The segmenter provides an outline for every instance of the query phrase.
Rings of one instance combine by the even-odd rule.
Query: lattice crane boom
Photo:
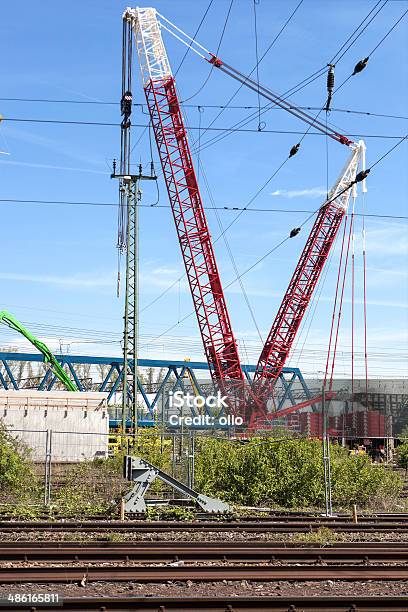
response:
[[[239,411],[243,412],[245,399],[249,399],[247,406],[252,413],[252,421],[266,414],[267,401],[273,386],[281,372],[347,209],[350,196],[350,186],[356,179],[360,159],[364,162],[365,144],[361,141],[357,144],[288,101],[221,60],[152,8],[125,9],[124,18],[133,27],[142,75],[144,89],[183,258],[206,355],[213,378],[222,391],[231,397],[233,391],[247,389],[227,308],[194,168],[186,131],[174,80],[161,35],[161,27],[167,30],[202,58],[270,101],[336,141],[353,149],[351,156],[327,199],[321,207],[260,356],[252,388],[245,398],[242,390],[237,396]],[[298,144],[291,149],[290,157],[298,151]]]
[[[156,12],[153,8],[126,9],[123,17],[132,24],[140,63],[144,90],[170,202],[189,284],[206,355],[214,381],[225,394],[230,394],[235,388],[244,387],[245,382],[226,304],[192,158],[174,79],[163,42]]]
[[[347,212],[350,196],[355,186],[349,187],[356,179],[359,162],[364,162],[365,143],[361,140],[353,149],[349,159],[327,199],[320,208],[313,226],[267,338],[260,356],[254,378],[253,390],[264,406],[273,386],[280,374],[287,358],[303,317],[312,297],[313,293],[329,254],[342,221]]]

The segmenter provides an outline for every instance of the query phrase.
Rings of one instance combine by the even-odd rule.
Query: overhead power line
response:
[[[258,69],[260,64],[273,47],[294,16],[302,4],[304,0],[300,0],[300,1],[288,18],[280,30],[271,42],[263,54],[256,63],[254,67],[251,71],[248,76],[249,77]],[[237,95],[243,86],[243,84],[241,84],[232,95],[227,102],[213,120],[210,124],[210,128],[230,105],[232,101]],[[204,128],[203,134],[209,130]],[[309,77],[302,82],[303,83],[312,77]],[[308,83],[302,86],[305,87]],[[316,75],[310,75],[313,77]]]
[[[113,207],[117,207],[117,203],[109,202],[76,201],[56,200],[40,200],[22,199],[0,198],[0,203],[20,204],[59,205],[90,206]],[[255,208],[223,206],[216,206],[211,208],[214,210],[233,212],[266,213],[305,214],[313,213],[316,211],[304,209],[263,208]],[[379,214],[369,214],[365,213],[364,217],[380,218],[385,219],[408,220],[408,216],[401,215]],[[161,204],[145,204],[139,203],[138,207],[152,210],[159,209],[169,209],[171,205]],[[354,216],[364,216],[359,213],[354,213]]]
[[[290,240],[292,236],[288,235],[275,245],[240,274],[227,284],[223,289],[226,290],[241,279],[258,265]],[[367,169],[367,173],[381,162],[408,138],[408,133],[395,145],[387,151]],[[171,326],[167,330],[156,337],[158,339],[166,335],[170,331],[182,323],[194,314],[195,310],[186,315],[176,323]],[[311,220],[314,215],[318,213],[320,206],[299,225],[300,229]],[[349,189],[351,189],[354,183],[351,183],[336,195],[337,197]],[[161,297],[170,289],[168,288],[162,292],[160,297]],[[176,282],[182,278],[181,276]],[[156,302],[159,298],[156,298]]]
[[[45,124],[78,125],[113,127],[117,127],[121,124],[108,122],[99,122],[72,120],[63,120],[45,119],[27,118],[3,117],[2,122],[23,122]],[[234,133],[232,132],[251,133],[260,133],[257,129],[228,128],[214,127],[186,126],[187,129],[192,130],[212,131]],[[402,138],[400,134],[395,135],[383,134],[367,134],[345,133],[346,136],[358,138],[398,139]],[[304,131],[294,130],[268,130],[264,129],[262,133],[303,135]],[[150,125],[146,124],[132,124],[133,127],[143,128],[147,129]],[[324,134],[317,132],[309,132],[308,135],[319,136],[324,136]],[[208,145],[208,142],[204,144]]]
[[[366,67],[369,60],[373,54],[381,45],[400,22],[404,18],[408,12],[408,8],[399,18],[381,39],[372,50],[364,59],[359,61],[356,65],[353,72],[337,87],[334,93],[338,92],[351,78],[362,71]]]
[[[51,99],[17,98],[10,98],[0,97],[0,101],[31,103],[50,103],[55,104],[62,103],[66,104],[107,105],[118,105],[118,102],[98,101],[67,100]],[[330,112],[336,112],[386,118],[408,120],[408,116],[406,116],[351,109],[330,108]],[[220,104],[188,104],[181,102],[185,108],[202,109],[221,109],[226,107]],[[258,105],[231,105],[227,108],[231,110],[251,110],[258,109]],[[321,107],[309,106],[296,106],[301,110],[319,110]],[[133,106],[143,109],[146,105],[142,103],[133,103]],[[269,110],[283,111],[280,107],[276,106]],[[270,105],[261,105],[261,110],[266,109]]]

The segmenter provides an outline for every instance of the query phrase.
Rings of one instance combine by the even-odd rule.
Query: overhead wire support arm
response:
[[[161,14],[157,13],[160,19],[160,26],[189,48],[200,57],[204,59],[212,65],[263,97],[280,107],[322,133],[326,134],[331,138],[341,144],[348,146],[355,144],[352,140],[338,132],[304,111],[292,103],[255,80],[244,74],[208,50]]]
[[[322,122],[307,113],[261,84],[259,84],[255,81],[217,58],[207,60],[216,66],[222,71],[252,90],[259,93],[262,96],[279,107],[296,117],[317,130],[343,145],[350,146],[355,143],[352,140],[329,127]]]

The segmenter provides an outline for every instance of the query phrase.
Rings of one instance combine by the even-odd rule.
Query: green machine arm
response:
[[[47,346],[39,340],[33,335],[10,313],[4,310],[0,312],[0,323],[3,323],[11,329],[20,333],[34,346],[44,355],[44,362],[49,363],[54,374],[65,386],[70,391],[78,391],[78,389],[74,382],[70,379],[63,369],[58,361]]]

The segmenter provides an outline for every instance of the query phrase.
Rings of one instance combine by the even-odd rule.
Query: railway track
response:
[[[407,612],[406,597],[272,597],[264,596],[262,597],[219,597],[215,598],[177,597],[166,598],[160,597],[96,597],[66,598],[57,607],[51,606],[44,607],[37,603],[34,609],[31,604],[24,607],[18,607],[19,611],[28,612],[45,610],[51,612],[125,612],[131,610],[137,612],[190,612],[195,609],[199,612],[343,612]]]
[[[70,562],[137,562],[141,563],[204,562],[228,561],[248,563],[253,562],[311,564],[353,563],[366,565],[374,562],[408,564],[408,545],[403,543],[388,543],[384,545],[377,543],[368,543],[335,545],[327,547],[273,544],[258,541],[242,543],[220,542],[186,542],[174,543],[170,542],[152,543],[143,542],[130,544],[124,542],[119,544],[102,542],[83,543],[73,542],[41,542],[0,542],[0,562],[26,562],[49,561],[53,563]]]
[[[391,519],[382,518],[369,520],[363,519],[359,523],[354,523],[350,520],[338,519],[333,520],[320,517],[308,517],[301,520],[291,520],[281,519],[273,520],[227,521],[223,520],[191,521],[61,521],[37,521],[32,522],[4,521],[0,522],[0,532],[31,532],[35,531],[66,532],[115,532],[161,533],[182,531],[209,532],[216,532],[235,531],[253,533],[265,532],[270,533],[310,532],[324,527],[337,532],[408,532],[408,520],[399,518]]]
[[[345,522],[353,520],[351,513],[336,513],[335,515],[327,517],[323,513],[306,511],[266,511],[261,514],[241,516],[235,516],[227,514],[212,514],[196,512],[194,516],[194,521],[207,522],[209,519],[226,522],[260,522],[281,520],[288,521],[318,521],[323,520],[333,522]],[[41,515],[36,515],[35,521],[30,521],[38,523],[65,521],[98,522],[114,521],[118,519],[116,517],[104,515],[81,515],[80,520],[76,517],[65,517],[62,515],[55,514],[51,517],[48,515],[45,514]],[[396,520],[408,522],[408,513],[379,513],[371,514],[363,513],[359,515],[359,520],[366,522],[393,521]],[[127,514],[126,522],[142,522],[146,520],[145,514],[142,513],[138,514]],[[0,513],[0,524],[12,522],[16,522],[16,517],[13,515],[5,515]]]
[[[340,564],[323,565],[300,565],[244,564],[175,566],[171,564],[165,565],[136,566],[122,565],[83,565],[75,566],[62,564],[54,565],[6,567],[0,567],[0,584],[29,583],[33,584],[109,582],[117,582],[160,583],[170,581],[188,581],[209,582],[242,580],[253,581],[282,581],[339,580],[358,581],[375,580],[380,581],[393,580],[408,580],[408,565]]]

